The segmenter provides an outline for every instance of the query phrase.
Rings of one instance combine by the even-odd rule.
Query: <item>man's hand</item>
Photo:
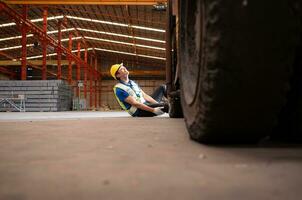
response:
[[[164,113],[161,109],[165,108],[163,107],[157,107],[153,109],[155,110],[152,112],[158,116],[159,115],[165,114]]]
[[[146,105],[135,100],[132,96],[128,96],[125,100],[125,101],[133,106],[137,107],[138,108],[149,112],[153,112],[154,110],[153,108]]]

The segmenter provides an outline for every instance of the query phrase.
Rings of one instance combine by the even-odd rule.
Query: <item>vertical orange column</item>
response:
[[[72,82],[72,60],[70,56],[68,56],[68,82],[71,86]],[[72,50],[72,33],[69,33],[69,46],[68,44],[69,48],[70,53]]]
[[[97,94],[95,82],[96,78],[95,80],[96,76],[95,78],[95,67],[93,61],[94,58],[95,60],[95,55],[90,57],[90,62],[91,70],[94,72],[90,72],[93,74],[91,75],[94,82],[94,86],[93,90],[94,94],[93,97],[94,95],[93,99],[94,97],[94,103],[90,102],[95,105],[94,106],[95,110],[97,108],[96,105],[96,98],[97,98],[96,96]],[[92,84],[91,82],[91,86],[92,88]]]
[[[58,25],[58,41],[57,56],[57,79],[60,80],[61,78],[61,48],[60,50],[61,44],[61,40],[62,36],[61,31],[61,22],[59,22]]]
[[[41,42],[42,44],[42,80],[46,80],[47,78],[47,70],[46,61],[46,57],[47,49],[46,51],[47,45],[47,44],[45,40],[43,38]],[[46,7],[44,7],[43,12],[43,31],[46,35],[47,33],[47,24],[48,8]]]
[[[101,85],[98,80],[99,80],[99,77],[97,73],[97,55],[95,58],[95,65],[94,63],[95,71],[95,107],[98,108],[100,104],[99,104],[101,99],[100,96],[100,92],[99,94],[101,87]]]
[[[26,36],[27,28],[25,24],[23,22],[21,29],[22,35],[21,42],[22,46],[21,59],[21,80],[26,80],[27,78],[27,68],[26,63],[27,51],[26,46],[27,40]],[[28,7],[27,5],[23,5],[23,11],[22,15],[24,20],[28,19],[27,18]]]
[[[89,86],[90,100],[90,110],[93,106],[93,89],[92,91],[93,87],[92,83],[93,75],[92,77],[93,69],[91,65],[90,64],[89,71],[89,82],[90,88]]]
[[[80,67],[81,63],[78,62],[77,64],[76,77],[77,83],[80,79]],[[77,55],[80,59],[81,57],[81,51],[80,53],[81,46],[80,42],[78,42],[77,47]],[[81,90],[77,89],[77,97],[81,96],[80,95],[80,91]]]
[[[87,99],[87,48],[85,48],[84,61],[85,61],[84,68],[84,98]]]

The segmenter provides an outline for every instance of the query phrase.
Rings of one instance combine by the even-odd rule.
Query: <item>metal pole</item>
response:
[[[172,0],[168,0],[168,5],[166,15],[166,32],[165,36],[166,40],[166,77],[167,91],[168,95],[172,90],[172,82],[171,63],[171,47],[172,49],[171,42],[171,27],[172,9]]]
[[[57,48],[57,72],[58,70],[57,75],[57,79],[60,80],[61,78],[61,49],[59,48]],[[61,46],[61,40],[62,36],[61,31],[61,22],[59,22],[58,25],[58,46]]]
[[[94,70],[95,68],[94,75],[94,107],[96,108],[100,107],[98,105],[98,81],[97,66],[97,58],[95,55],[95,61]]]
[[[87,99],[87,48],[85,48],[84,59],[84,63],[85,61],[84,66],[84,98]]]
[[[22,44],[21,61],[21,80],[26,80],[27,78],[27,68],[26,63],[27,51],[26,46],[27,40],[26,36],[27,28],[25,24],[26,23],[22,23],[21,33],[22,35],[21,44]],[[25,21],[27,18],[28,7],[27,5],[23,5],[23,11],[22,16]]]
[[[68,56],[68,62],[69,60],[68,69],[68,81],[71,86],[72,82],[72,60],[71,56]],[[69,49],[71,53],[72,50],[72,33],[69,33]]]
[[[77,85],[80,79],[80,64],[82,63],[78,62],[77,61],[77,66],[76,75]],[[81,57],[81,51],[80,53],[81,44],[82,43],[78,42],[77,47],[77,55],[80,60]],[[80,95],[80,91],[79,90],[81,89],[77,90],[77,97],[81,96]]]
[[[47,78],[47,70],[46,61],[47,47],[47,43],[44,39],[44,37],[41,42],[42,44],[42,80],[46,80]],[[46,7],[44,7],[43,12],[43,31],[46,35],[47,33],[47,24],[48,8]]]
[[[93,69],[91,68],[89,68],[89,87],[90,91],[89,89],[90,95],[90,110],[92,107],[93,103],[93,99],[92,99],[94,95],[93,94],[93,89],[92,91],[93,85],[92,86],[93,73]]]
[[[99,96],[101,95],[100,91],[101,87],[101,83],[98,80],[100,76],[99,77],[96,71],[96,75],[95,88],[96,92],[95,93],[95,106],[98,108],[100,104],[101,97]],[[97,71],[97,55],[95,58],[95,68]],[[101,78],[100,79],[101,81]]]
[[[89,65],[92,66],[93,66],[93,60],[95,56],[93,53],[90,57],[90,60]],[[93,72],[90,72],[94,74],[94,71],[92,71],[92,67],[91,66],[91,71]],[[92,89],[92,85],[90,81],[90,86]],[[94,103],[95,101],[95,95],[94,96]],[[94,95],[95,93],[96,95],[96,91],[94,91]],[[96,106],[93,107],[96,108]],[[91,78],[93,78],[92,76]],[[91,101],[90,103],[92,103]]]

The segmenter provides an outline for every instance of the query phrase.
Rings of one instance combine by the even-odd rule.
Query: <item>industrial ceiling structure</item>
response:
[[[29,0],[29,1],[6,0],[1,2],[0,9],[0,73],[8,75],[14,79],[29,79],[24,74],[27,68],[36,71],[36,79],[44,79],[55,78],[68,80],[68,74],[77,71],[67,72],[68,63],[73,67],[77,65],[86,66],[88,70],[94,71],[95,76],[106,76],[111,63],[122,62],[129,66],[134,74],[159,76],[164,74],[166,60],[165,55],[166,44],[165,40],[166,18],[166,1],[162,0],[129,0],[124,1],[114,0],[110,1],[94,0],[82,1],[78,0],[48,1]],[[77,74],[79,80],[82,76]],[[26,69],[21,68],[26,65]]]

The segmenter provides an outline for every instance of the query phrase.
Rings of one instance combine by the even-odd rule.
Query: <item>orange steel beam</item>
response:
[[[46,50],[47,46],[47,45],[46,41],[42,40],[41,43],[42,41],[42,62],[43,60],[42,69],[42,80],[46,80],[47,79],[47,75],[46,71],[47,71],[46,59],[47,49]],[[47,33],[47,21],[48,9],[49,8],[45,7],[43,9],[43,31],[46,35]]]
[[[58,74],[57,79],[60,80],[62,75],[61,72],[62,74],[61,65],[61,51],[59,47],[57,50],[57,72]],[[62,39],[61,26],[62,24],[59,20],[58,25],[58,43],[60,47],[61,45],[61,37]]]
[[[97,85],[101,85],[101,80],[102,76],[98,76],[95,72],[95,97],[94,102],[95,108],[98,108],[100,104],[100,102],[99,102],[101,98],[100,99],[100,94],[98,88],[100,87]],[[94,69],[97,70],[98,66],[98,58],[96,55],[94,58]]]
[[[72,84],[72,61],[70,56],[67,56],[68,60],[68,80],[69,84]],[[73,50],[72,49],[72,33],[69,33],[69,42],[68,47],[69,45],[69,51]]]
[[[26,80],[27,78],[27,68],[26,63],[27,49],[26,45],[27,41],[26,33],[27,35],[27,26],[23,23],[22,22],[21,31],[21,36],[22,34],[21,42],[22,46],[21,57],[21,80]],[[27,5],[23,5],[22,16],[20,17],[24,20],[27,20],[28,7]]]
[[[44,33],[42,29],[27,19],[26,20],[18,13],[12,8],[3,2],[0,2],[0,10],[5,12],[6,14],[17,22],[22,23],[22,25],[26,25],[27,28],[34,34],[46,41],[47,43],[55,48],[59,48],[60,49],[62,53],[66,54],[67,56],[71,56],[73,60],[74,60],[82,65],[86,64],[85,63],[82,59],[78,57],[74,54],[69,51],[68,49],[61,45],[59,45],[57,41],[48,35]],[[88,67],[92,68],[94,70],[90,65]]]
[[[95,97],[94,101],[95,99],[94,105],[95,103],[95,108],[98,108],[98,95],[99,97],[98,93],[98,77],[96,73],[94,73],[95,88]],[[95,59],[95,64],[94,66],[96,71],[97,69],[97,57],[93,58]],[[101,77],[99,77],[100,81],[101,79]]]
[[[89,70],[89,78],[90,88],[89,86],[90,91],[89,89],[90,95],[90,105],[89,105],[91,110],[92,107],[92,100],[93,94],[92,87],[93,89],[92,84],[92,77],[93,79],[92,72],[93,74],[92,70]]]
[[[5,67],[14,66],[21,66],[21,62],[20,59],[18,59],[12,60],[14,59],[12,56],[10,60],[0,60],[0,66],[7,66]],[[27,60],[27,62],[29,62],[37,66],[42,66],[42,60]],[[57,65],[57,60],[47,60],[46,65],[50,65],[54,66]],[[61,60],[61,65],[64,66],[62,65],[68,66],[69,62],[68,60]],[[75,62],[71,62],[71,65],[75,65]],[[2,55],[1,52],[0,55]]]
[[[134,32],[132,26],[131,27],[132,22],[130,18],[130,13],[128,5],[125,6],[126,10],[126,15],[128,16],[126,16],[128,23],[129,31],[132,36],[133,49],[134,51],[133,53],[137,54],[137,48],[136,43],[134,37]],[[136,56],[136,62],[138,62],[138,56]]]
[[[158,3],[165,3],[168,1],[166,0],[84,0],[86,1],[80,0],[66,0],[62,1],[58,0],[3,0],[5,3],[10,4],[31,4],[50,5],[58,4],[61,5],[109,5],[154,5]]]
[[[87,97],[87,65],[88,53],[87,48],[85,48],[84,57],[85,62],[84,69],[84,96],[86,100]]]
[[[147,75],[152,76],[163,76],[165,75],[165,71],[163,70],[133,70],[131,71],[130,69],[129,74],[130,78],[132,76],[149,76]],[[101,73],[102,77],[110,77],[112,76],[108,73],[110,72],[103,72]]]
[[[80,79],[80,64],[81,63],[77,62],[76,75],[76,77],[77,85]],[[77,54],[78,58],[81,59],[81,51],[80,53],[81,44],[79,41],[77,44],[77,51],[78,49]],[[78,89],[77,90],[76,96],[79,97],[80,97],[80,88]]]
[[[90,71],[90,107],[92,110],[92,94],[93,96],[92,91],[93,86],[92,85],[92,81],[94,81],[94,77],[95,73],[92,71]],[[92,64],[92,60],[94,56],[92,55],[90,55],[90,63],[89,61],[90,65],[94,66]]]
[[[17,77],[17,74],[15,72],[11,72],[11,71],[4,67],[0,67],[0,73],[6,74],[13,78]]]
[[[99,13],[90,11],[86,11],[82,10],[80,11],[82,14],[95,15],[97,17],[111,17],[115,19],[125,20],[125,17],[123,16],[118,16],[110,14]],[[165,26],[165,22],[156,21],[158,22],[152,21],[152,19],[148,20],[144,19],[131,18],[132,21],[140,22],[144,23],[151,23],[155,25],[155,24],[160,26],[161,25]],[[75,8],[72,7],[70,8],[65,7],[63,9],[62,6],[58,5],[50,5],[49,7],[56,9],[62,9],[68,11],[70,11],[79,12],[79,10]]]
[[[42,70],[42,68],[36,65],[29,61],[27,61],[27,64],[33,68],[35,69]],[[1,55],[9,59],[14,59],[14,58],[5,53],[0,51],[0,55]],[[55,76],[58,75],[50,71],[45,71],[48,73]]]

